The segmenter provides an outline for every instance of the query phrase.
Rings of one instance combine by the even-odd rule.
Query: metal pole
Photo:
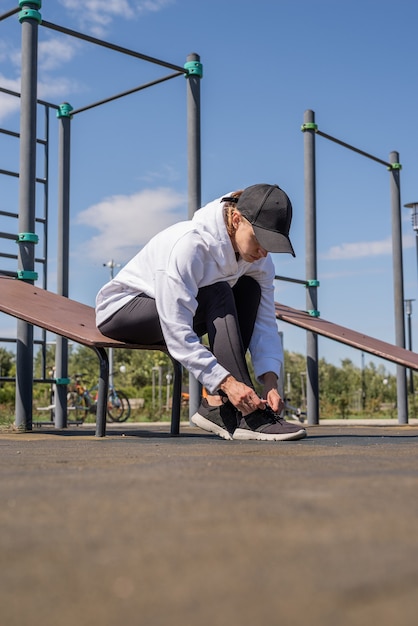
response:
[[[153,367],[152,370],[152,408],[154,411],[155,407],[155,374],[158,368],[157,367]]]
[[[402,238],[401,215],[400,188],[400,174],[399,153],[394,151],[389,154],[391,164],[390,173],[391,204],[392,210],[392,246],[393,268],[394,294],[395,327],[396,345],[405,349],[404,297],[403,277]],[[408,403],[406,373],[405,367],[397,364],[397,386],[398,424],[408,424]]]
[[[200,208],[201,204],[201,146],[200,123],[200,81],[203,74],[203,70],[199,54],[192,53],[187,56],[187,61],[184,66],[187,72],[187,124],[188,146],[188,213],[190,220],[193,216],[194,212]],[[189,375],[189,417],[191,418],[198,409],[201,399],[201,384],[191,375]]]
[[[408,335],[408,349],[412,352],[412,303],[416,299],[405,299],[405,309],[407,317]],[[410,393],[413,397],[414,393],[414,386],[413,371],[411,368],[409,371],[409,381]]]
[[[37,276],[34,270],[35,260],[34,246],[37,240],[35,233],[36,167],[37,100],[37,60],[38,26],[41,19],[40,13],[33,8],[39,3],[31,1],[27,6],[23,5],[18,17],[22,27],[21,70],[20,154],[19,189],[19,224],[18,277],[31,283],[35,281]],[[17,326],[15,424],[18,429],[28,431],[32,430],[33,370],[33,326],[18,319]]]
[[[71,116],[72,106],[64,102],[58,109],[57,114],[59,121],[59,144],[58,167],[58,218],[57,253],[57,293],[65,297],[69,297],[69,243],[70,221],[70,156]],[[68,340],[61,336],[57,336],[55,361],[56,367],[56,380],[57,386],[55,414],[55,428],[67,428],[67,385],[69,381],[68,376]]]
[[[304,123],[302,129],[304,133],[304,168],[305,202],[306,270],[307,283],[306,300],[307,311],[313,316],[319,316],[317,304],[317,288],[319,284],[317,277],[317,252],[316,229],[316,173],[315,150],[315,134],[317,127],[315,123],[315,113],[311,110],[306,110],[304,116]],[[307,371],[306,392],[308,424],[312,425],[319,424],[319,379],[318,356],[318,339],[315,333],[308,331],[306,336],[307,346]]]
[[[161,415],[162,407],[162,365],[158,366],[158,400],[159,412]]]
[[[113,376],[114,372],[114,355],[113,348],[108,348],[109,370],[109,388],[113,388],[114,384],[114,380]],[[116,264],[113,259],[102,265],[110,268],[110,280],[114,279],[114,267],[120,267],[120,264]]]
[[[407,208],[409,208],[412,210],[412,214],[411,214],[413,230],[414,230],[416,237],[416,248],[417,268],[418,271],[418,202],[414,202],[403,205]]]
[[[416,254],[417,266],[418,269],[418,202],[414,202],[403,205],[407,208],[412,209],[412,216],[411,214],[412,222],[412,226],[415,233]],[[411,393],[413,397],[413,402],[415,405],[414,393],[414,389],[413,372],[411,369],[410,374],[410,387]],[[412,350],[411,328],[409,331],[410,343],[410,350]],[[411,309],[412,314],[412,306],[410,303]]]
[[[418,272],[418,232],[416,229],[416,251],[417,267],[417,274]]]
[[[361,407],[364,414],[366,407],[366,394],[365,373],[365,356],[363,351],[361,354],[361,363],[362,367],[361,378]]]

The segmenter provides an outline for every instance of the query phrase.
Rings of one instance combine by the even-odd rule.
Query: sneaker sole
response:
[[[200,428],[206,431],[217,435],[226,440],[232,440],[233,438],[231,434],[227,430],[205,418],[201,415],[199,413],[195,413],[191,418],[191,422]]]
[[[274,441],[289,441],[298,440],[306,437],[307,434],[305,429],[300,430],[292,433],[277,434],[272,434],[249,430],[237,428],[233,435],[233,439],[240,440]]]

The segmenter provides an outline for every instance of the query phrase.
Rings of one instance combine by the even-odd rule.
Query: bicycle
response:
[[[67,409],[69,413],[73,413],[75,420],[83,422],[89,413],[96,414],[98,392],[97,394],[98,384],[89,390],[82,384],[82,374],[75,374],[73,378],[74,382],[67,394]],[[108,421],[115,422],[125,422],[130,416],[131,412],[131,408],[129,400],[125,393],[116,389],[112,386],[109,387],[107,402],[107,413]]]

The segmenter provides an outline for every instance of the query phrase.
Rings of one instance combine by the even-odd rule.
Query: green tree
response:
[[[15,362],[15,357],[14,353],[3,348],[0,348],[0,376],[8,377],[13,375],[13,371]]]
[[[14,353],[3,348],[0,348],[0,376],[5,377],[11,377],[15,375],[15,357]],[[0,404],[11,405],[15,402],[15,387],[14,383],[8,382],[0,382]]]
[[[55,365],[55,344],[47,344],[44,351],[41,346],[35,351],[34,362],[34,378],[41,378],[45,375],[47,377],[52,377],[52,371]]]
[[[293,352],[285,351],[284,366],[284,370],[282,373],[284,394],[287,401],[293,406],[305,409],[306,399],[306,359],[303,355]]]

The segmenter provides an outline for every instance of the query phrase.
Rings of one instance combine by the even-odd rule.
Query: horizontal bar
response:
[[[2,174],[14,177],[19,178],[19,173],[17,172],[13,172],[8,170],[0,169],[0,174]]]
[[[6,129],[0,128],[0,133],[8,135],[16,138],[20,138],[20,133],[19,133],[15,131],[11,131]],[[39,144],[46,145],[47,143],[48,142],[44,139],[41,139],[37,138],[36,141]]]
[[[20,133],[14,131],[10,131],[10,130],[0,128],[0,133],[9,135],[10,136],[14,136],[12,137],[18,138],[20,137]]]
[[[2,258],[6,258],[14,260],[16,260],[18,259],[18,255],[17,254],[13,254],[2,252],[0,252],[0,257]]]
[[[176,73],[150,82],[121,93],[91,104],[81,108],[75,110],[71,112],[71,116],[72,116],[85,111],[101,105],[115,100],[139,91],[149,87],[166,81],[172,78],[177,77],[184,73],[176,72]]]
[[[33,382],[36,383],[54,384],[54,379],[34,378],[33,377]],[[7,382],[14,382],[16,381],[16,377],[12,377],[0,376],[0,381]],[[48,424],[51,422],[44,422],[44,424]],[[0,337],[0,342],[2,342],[1,338]],[[17,340],[13,340],[11,341],[15,341]]]
[[[301,284],[306,286],[307,285],[307,281],[305,280],[292,278],[276,275],[275,274],[275,279],[289,282]]]
[[[42,20],[41,25],[51,29],[101,46],[131,56],[178,71],[185,75],[186,70],[182,67],[148,56],[126,48],[107,42],[61,26]]]
[[[7,211],[0,210],[0,216],[8,217],[17,219],[19,217],[18,213],[7,212]],[[46,218],[42,217],[35,217],[35,222],[43,224],[46,223]]]
[[[41,99],[37,99],[37,103],[44,106],[53,108],[54,109],[59,110],[60,106],[43,100]],[[0,87],[0,92],[1,92],[17,97],[21,98],[21,94],[19,93],[3,87]]]
[[[332,136],[325,133],[317,129],[316,134],[317,134],[340,145],[349,149],[368,158],[386,166],[392,169],[392,164],[372,155],[357,148]]]
[[[8,239],[16,241],[18,236],[16,233],[12,233],[0,232],[0,238],[4,239]]]
[[[8,170],[0,169],[0,174],[7,175],[12,177],[19,178],[19,172],[13,172]],[[46,184],[47,181],[46,178],[42,178],[36,177],[36,182],[44,184]]]
[[[0,16],[0,21],[2,21],[15,14],[20,11],[20,7],[19,6],[1,15]]]

